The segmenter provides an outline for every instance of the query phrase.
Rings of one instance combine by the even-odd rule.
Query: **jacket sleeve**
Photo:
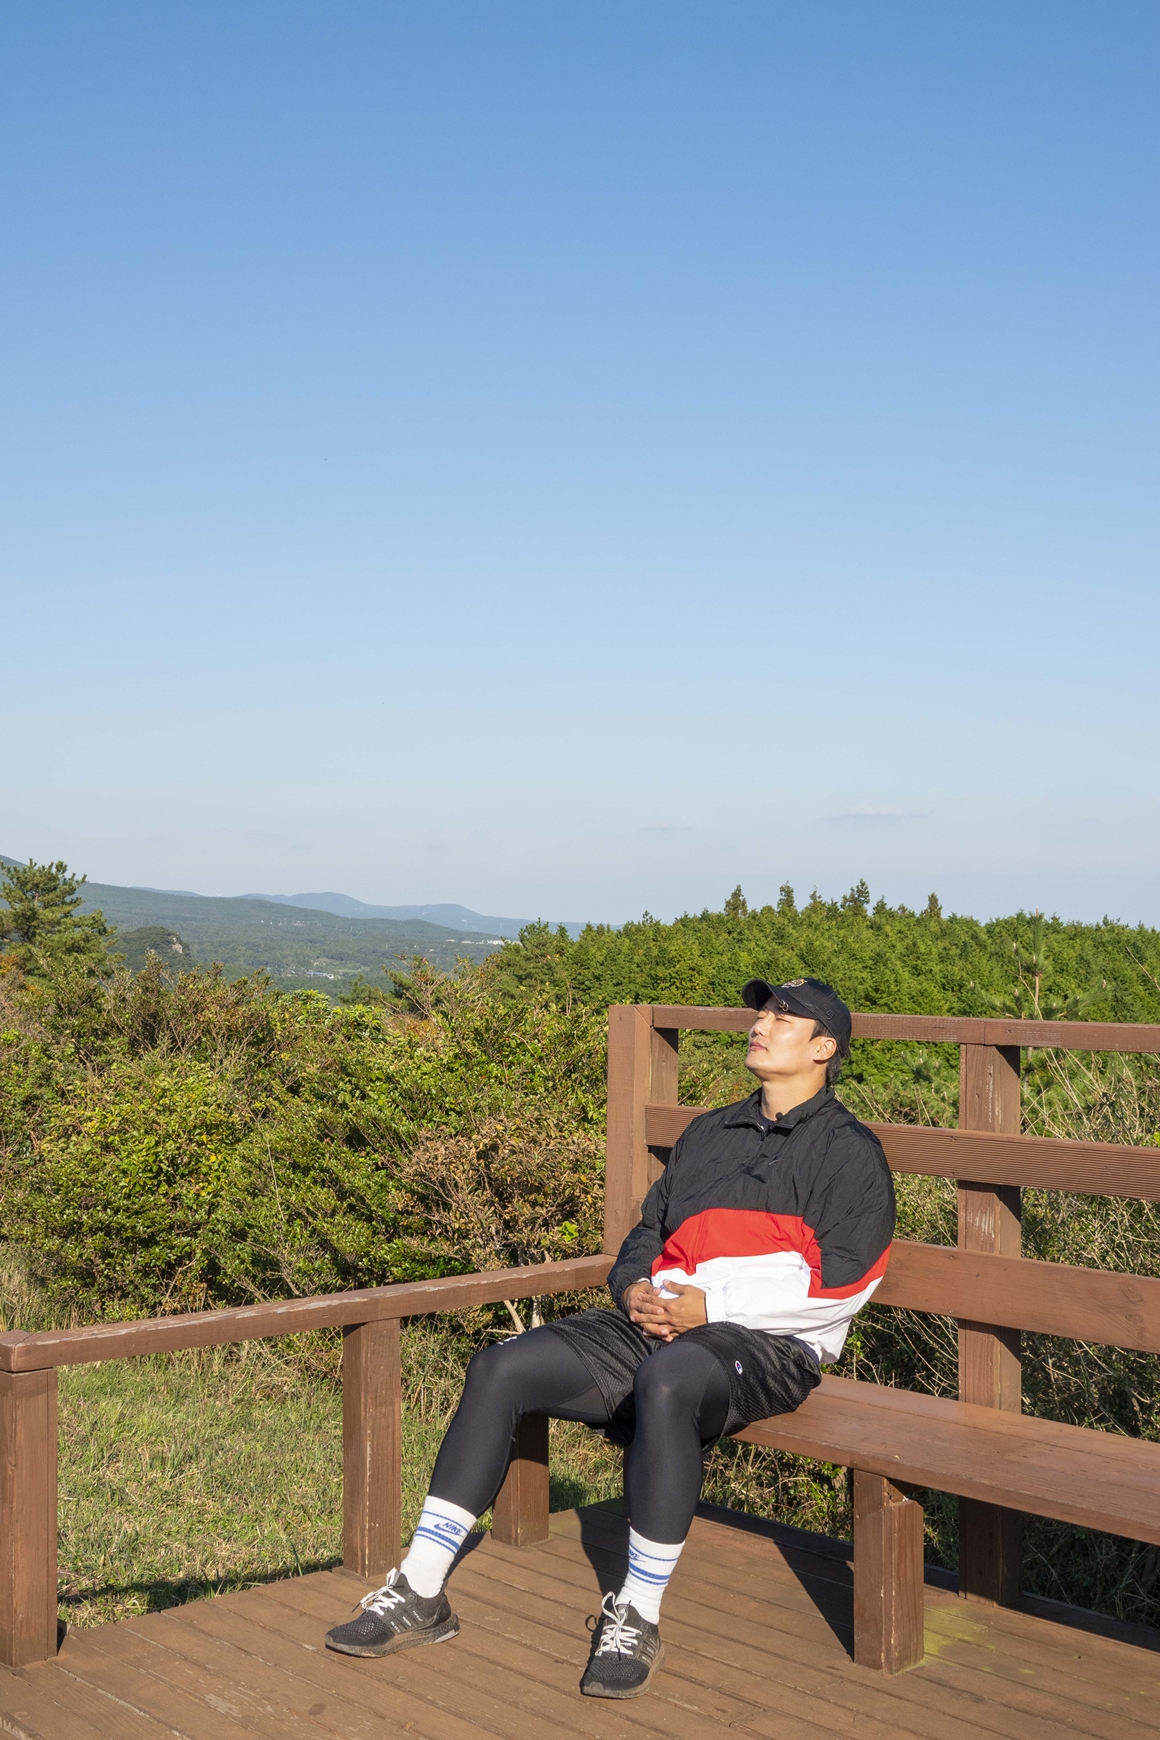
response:
[[[677,1160],[682,1138],[673,1147],[668,1166],[662,1176],[649,1190],[643,1201],[640,1220],[624,1240],[608,1278],[608,1287],[617,1308],[623,1309],[622,1299],[625,1289],[633,1282],[650,1277],[653,1262],[662,1251],[666,1235],[664,1228],[670,1185],[670,1170]]]
[[[822,1296],[851,1295],[881,1276],[894,1233],[896,1206],[892,1175],[877,1137],[862,1126],[838,1132],[828,1155],[827,1184],[812,1218],[820,1256],[820,1273],[816,1286]]]

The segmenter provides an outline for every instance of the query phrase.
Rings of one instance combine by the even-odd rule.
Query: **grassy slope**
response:
[[[267,1344],[63,1370],[60,1379],[60,1613],[71,1626],[93,1625],[337,1563],[341,1558],[341,1394],[332,1379]],[[414,1528],[445,1423],[454,1405],[462,1369],[448,1358],[446,1341],[419,1326],[405,1333],[404,1536]],[[556,1425],[552,1508],[565,1508],[620,1492],[620,1456],[580,1426]]]

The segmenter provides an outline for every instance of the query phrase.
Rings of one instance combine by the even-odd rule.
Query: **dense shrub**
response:
[[[405,1002],[376,1008],[334,1009],[317,993],[280,995],[260,978],[227,984],[213,972],[167,977],[156,962],[139,977],[7,988],[0,1048],[0,1151],[7,1236],[25,1248],[48,1295],[78,1313],[92,1315],[185,1309],[412,1278],[472,1267],[475,1257],[449,1222],[427,1211],[420,1174],[442,1143],[497,1143],[513,1156],[559,1154],[565,1164],[545,1164],[535,1201],[521,1207],[521,1250],[597,1249],[602,1080],[598,1023],[526,998],[517,1005],[488,994],[476,977],[457,981],[419,972]],[[580,1153],[590,1168],[584,1189],[576,1188]]]

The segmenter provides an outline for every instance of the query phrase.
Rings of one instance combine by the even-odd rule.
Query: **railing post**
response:
[[[855,1469],[853,1478],[855,1662],[859,1665],[892,1674],[917,1665],[924,1655],[924,1520],[922,1507],[910,1497],[910,1490],[879,1476]]]
[[[644,1113],[650,1076],[651,1012],[648,1007],[616,1005],[609,1008],[608,1077],[605,1195],[604,1252],[614,1256],[639,1215],[639,1203],[648,1187],[648,1150],[645,1142]]]
[[[51,1658],[57,1650],[57,1375],[55,1369],[20,1373],[0,1372],[0,1662],[13,1669]]]
[[[392,1318],[349,1326],[343,1330],[343,1562],[347,1568],[369,1578],[380,1578],[399,1562],[401,1543],[401,1387],[400,1324]]]
[[[515,1547],[533,1546],[547,1540],[549,1535],[549,1421],[547,1415],[527,1415],[520,1421],[511,1462],[503,1485],[493,1504],[492,1534],[496,1540]]]
[[[607,1148],[606,1152],[604,1252],[614,1255],[639,1217],[641,1201],[661,1169],[659,1161],[651,1156],[645,1138],[645,1108],[648,1103],[677,1103],[677,1029],[653,1029],[650,1006],[614,1005],[609,1011]]]
[[[1018,1512],[972,1500],[959,1499],[959,1594],[1002,1605],[1018,1604],[1022,1581],[1022,1516]],[[960,1049],[960,1128],[1020,1134],[1020,1048],[964,1044]],[[959,1399],[1016,1413],[1021,1409],[1020,1333],[1016,1330],[961,1321],[959,1325]],[[958,1245],[962,1249],[1012,1257],[1021,1255],[1021,1191],[1017,1188],[958,1181]]]

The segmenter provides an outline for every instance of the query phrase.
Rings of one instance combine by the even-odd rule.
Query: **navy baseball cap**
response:
[[[742,1000],[750,1009],[761,1010],[771,1006],[783,1008],[790,1014],[819,1021],[838,1042],[839,1054],[844,1057],[849,1053],[852,1024],[851,1011],[832,987],[813,977],[792,979],[776,985],[761,979],[752,979],[743,986]]]

